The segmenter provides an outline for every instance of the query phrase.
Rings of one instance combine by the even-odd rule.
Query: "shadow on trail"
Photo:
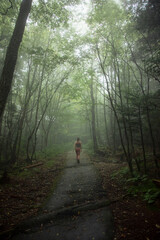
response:
[[[107,207],[107,199],[102,187],[100,178],[94,166],[90,161],[88,157],[85,153],[82,153],[80,163],[76,162],[74,152],[68,153],[66,165],[64,172],[54,192],[44,208],[41,215],[31,219],[31,220],[23,223],[17,230],[18,234],[11,238],[14,240],[29,240],[33,239],[46,240],[74,240],[78,239],[83,240],[109,240],[113,239],[113,226],[111,213],[109,207]]]

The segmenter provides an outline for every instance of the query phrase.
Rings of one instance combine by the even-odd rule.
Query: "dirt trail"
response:
[[[101,185],[101,180],[96,169],[85,153],[82,153],[80,163],[75,162],[75,152],[68,152],[67,161],[64,172],[53,194],[47,203],[43,210],[43,214],[24,223],[18,230],[19,232],[23,230],[23,232],[16,235],[11,239],[18,240],[42,239],[49,240],[53,239],[62,240],[77,240],[75,239],[84,240],[109,240],[113,239],[113,229],[112,216],[109,207],[106,207],[105,204],[96,204],[102,202],[104,203],[108,201]]]

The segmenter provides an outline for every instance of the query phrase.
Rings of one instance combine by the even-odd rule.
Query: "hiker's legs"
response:
[[[76,159],[79,163],[80,157],[80,150],[78,148],[76,151]]]
[[[78,160],[78,154],[76,152],[76,160]]]

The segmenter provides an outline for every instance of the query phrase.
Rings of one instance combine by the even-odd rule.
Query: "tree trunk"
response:
[[[37,95],[38,93],[37,100],[36,99],[37,103],[35,114],[34,126],[28,138],[27,143],[26,149],[27,157],[27,161],[30,163],[32,163],[32,159],[30,157],[30,143],[34,134],[36,130],[38,119],[39,110],[40,100],[41,92],[42,88],[42,84],[44,75],[45,65],[45,61],[42,68],[42,72],[41,74],[38,90],[38,91]],[[34,147],[33,144],[32,142],[32,147]]]
[[[138,111],[139,125],[141,137],[141,142],[143,154],[144,167],[144,171],[146,174],[147,170],[146,161],[146,156],[144,142],[143,129],[142,125],[141,110],[140,108],[142,107],[138,106]]]
[[[19,47],[22,40],[23,35],[26,23],[27,18],[29,14],[31,8],[32,0],[23,0],[21,4],[20,10],[14,30],[13,34],[10,41],[7,51],[4,63],[4,65],[0,79],[0,120],[2,116],[4,111],[7,100],[7,98],[11,88],[13,76],[17,59]]]
[[[98,110],[98,106],[97,102],[98,104],[97,100],[98,98],[97,87],[96,85],[95,94],[95,112],[96,126],[96,132],[98,145],[102,145],[102,141],[99,129],[100,129],[99,126],[99,117]]]
[[[104,93],[104,97],[103,101],[104,99],[103,106],[103,111],[104,117],[105,131],[105,136],[106,142],[109,147],[111,147],[109,136],[108,127],[107,123],[107,119],[106,114],[107,116],[106,109],[106,102],[105,91]]]
[[[128,157],[127,151],[124,143],[122,132],[119,119],[118,114],[114,105],[114,103],[113,99],[111,95],[110,88],[107,77],[104,67],[104,66],[101,59],[99,52],[99,49],[97,48],[98,57],[100,62],[100,66],[102,70],[102,72],[105,78],[106,82],[107,89],[110,102],[112,108],[117,122],[119,132],[121,143],[125,157],[128,164],[129,169],[131,174],[132,177],[133,175],[133,170],[132,163]]]
[[[96,127],[95,112],[95,101],[93,91],[93,80],[92,78],[90,87],[91,99],[91,105],[92,121],[92,132],[93,142],[94,152],[96,152],[98,148],[97,140],[96,131]]]
[[[137,68],[139,72],[140,76],[140,83],[136,77],[135,78],[140,87],[145,100],[146,106],[146,112],[148,125],[151,139],[152,143],[153,154],[155,163],[155,165],[159,170],[159,165],[157,160],[156,151],[156,147],[153,133],[151,121],[150,119],[149,108],[148,98],[149,94],[149,76],[146,77],[148,78],[147,94],[146,95],[145,90],[143,84],[144,80],[143,78],[142,69],[139,64],[138,64],[135,56],[129,43],[128,44],[129,48],[132,55],[132,57]],[[157,80],[159,81],[158,78]],[[148,75],[148,73],[146,74]]]
[[[27,112],[29,105],[30,100],[36,90],[36,86],[38,87],[38,84],[35,84],[35,86],[34,87],[35,79],[37,70],[37,66],[35,67],[32,78],[31,82],[30,83],[31,68],[31,64],[33,63],[29,64],[28,79],[27,77],[26,91],[25,95],[23,108],[22,112],[22,116],[21,117],[18,126],[19,124],[18,129],[18,142],[17,142],[16,157],[18,162],[19,156],[21,145],[21,141],[22,137],[23,129],[24,124],[27,113]]]

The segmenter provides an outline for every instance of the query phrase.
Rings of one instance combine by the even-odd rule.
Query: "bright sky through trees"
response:
[[[89,12],[92,11],[92,1],[90,0],[84,0],[86,1],[82,1],[82,3],[76,6],[70,7],[68,7],[72,13],[72,18],[70,22],[75,30],[78,34],[83,35],[87,32],[88,28],[88,26],[86,22],[87,17]],[[120,0],[113,0],[117,3],[120,4]]]
[[[72,18],[70,22],[77,33],[82,35],[85,34],[88,28],[86,21],[87,16],[89,11],[90,11],[90,0],[84,0],[86,1],[82,1],[84,2],[76,6],[70,7],[69,8],[72,13]]]

